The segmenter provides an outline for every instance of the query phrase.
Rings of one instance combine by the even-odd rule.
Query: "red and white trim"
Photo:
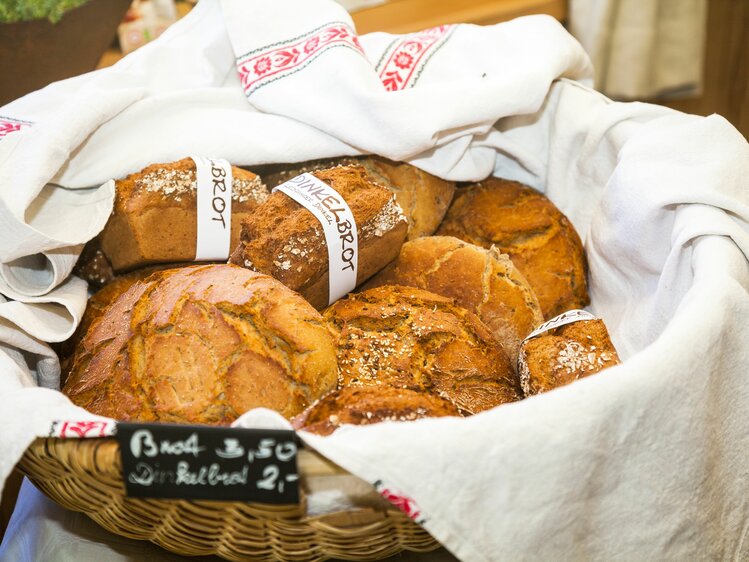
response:
[[[0,116],[0,140],[7,135],[21,130],[25,128],[30,127],[34,123],[27,121],[19,120],[8,117]]]
[[[248,96],[264,85],[289,75],[302,69],[324,52],[335,47],[345,47],[356,51],[363,55],[364,53],[357,36],[352,28],[344,22],[331,22],[317,28],[301,36],[280,43],[276,43],[248,53],[237,59],[237,65],[244,93]]]
[[[88,438],[111,437],[116,433],[116,421],[112,420],[88,421],[60,420],[52,421],[48,437],[65,438]]]
[[[413,499],[391,486],[386,484],[381,480],[377,480],[373,484],[376,490],[383,498],[403,512],[418,524],[423,525],[427,520],[419,507]]]
[[[402,90],[414,86],[430,57],[446,42],[456,25],[443,25],[415,33],[406,35],[390,44],[381,58],[376,68],[379,72],[380,79],[387,90],[392,91]]]

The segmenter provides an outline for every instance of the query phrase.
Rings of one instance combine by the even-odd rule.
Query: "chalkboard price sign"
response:
[[[167,424],[118,423],[117,436],[121,452],[123,476],[128,496],[135,497],[245,501],[282,504],[298,503],[297,439],[294,432],[289,430],[263,430]]]

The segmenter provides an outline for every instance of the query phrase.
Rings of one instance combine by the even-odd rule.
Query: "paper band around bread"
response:
[[[326,242],[329,264],[329,290],[328,305],[355,289],[357,281],[358,259],[358,243],[357,226],[353,213],[343,197],[333,188],[309,173],[304,173],[276,187],[272,191],[281,191],[311,212],[322,226]]]

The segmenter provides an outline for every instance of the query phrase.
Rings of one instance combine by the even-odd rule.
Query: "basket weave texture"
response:
[[[342,470],[309,451],[301,451],[299,464],[302,500],[300,505],[274,505],[254,503],[143,499],[125,497],[118,443],[112,439],[49,439],[36,439],[18,465],[40,490],[63,507],[85,513],[108,531],[130,538],[150,541],[172,552],[183,555],[215,555],[231,561],[257,560],[320,561],[335,558],[350,560],[373,560],[387,557],[405,550],[427,553],[440,545],[422,528],[397,509],[360,509],[319,517],[305,517],[303,489],[305,478],[316,472],[315,476],[345,474]]]

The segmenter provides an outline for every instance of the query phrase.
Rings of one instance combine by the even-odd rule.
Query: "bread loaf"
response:
[[[411,421],[428,417],[459,416],[459,411],[452,403],[434,394],[403,388],[379,385],[381,386],[356,386],[344,387],[325,396],[304,411],[292,421],[293,428],[323,435],[328,435],[344,424],[365,425],[389,421]]]
[[[247,410],[260,406],[274,409],[291,418],[337,385],[337,368],[333,341],[319,314],[299,296],[270,277],[230,265],[204,265],[158,272],[134,284],[114,301],[90,327],[75,356],[71,373],[63,390],[76,404],[94,413],[122,420],[228,424]]]
[[[61,363],[62,383],[64,384],[69,370],[72,365],[73,356],[80,343],[90,327],[103,313],[111,303],[130,288],[133,284],[146,278],[155,272],[166,268],[169,266],[150,266],[117,276],[97,292],[88,300],[85,311],[77,328],[73,335],[59,346],[58,353]]]
[[[138,172],[116,182],[116,193],[113,213],[100,236],[101,249],[116,272],[130,269],[153,263],[194,261],[196,255],[197,233],[197,188],[195,163],[190,157],[168,164],[153,164]],[[256,174],[232,166],[231,248],[238,244],[241,220],[251,215],[257,205],[268,197],[268,192]]]
[[[231,255],[230,262],[274,277],[290,288],[300,293],[316,308],[321,309],[328,305],[329,285],[327,246],[323,230],[319,222],[311,212],[282,192],[275,192],[247,218],[243,221],[240,243]],[[313,175],[333,188],[345,199],[353,214],[357,225],[359,255],[358,260],[357,284],[366,280],[397,256],[406,235],[407,223],[402,210],[389,190],[373,181],[363,167],[351,165],[316,171]]]
[[[392,284],[417,287],[455,300],[456,304],[476,314],[486,325],[503,348],[513,364],[516,360],[518,348],[521,342],[543,319],[539,304],[532,289],[507,256],[502,254],[494,247],[487,249],[448,236],[430,236],[407,242],[402,248],[398,258],[370,281],[365,287],[373,287]]]
[[[521,397],[519,381],[507,356],[486,327],[475,315],[455,305],[452,300],[420,289],[398,286],[384,286],[353,294],[337,302],[325,311],[324,316],[334,333],[337,345],[340,383],[344,386],[366,385],[387,385],[434,392],[454,403],[463,413],[472,414]]]
[[[534,290],[545,318],[550,318],[570,309],[581,308],[589,303],[587,288],[587,267],[583,247],[579,237],[569,220],[544,196],[531,188],[516,182],[493,177],[461,189],[457,193],[445,219],[438,230],[438,234],[452,236],[489,249],[494,244],[500,252],[507,254]]]
[[[388,188],[395,194],[397,203],[401,206],[408,221],[407,241],[434,233],[444,216],[455,192],[455,183],[441,179],[404,162],[396,162],[377,156],[362,156],[327,159],[284,165],[274,165],[268,172],[262,174],[263,181],[271,188],[305,172],[311,172],[340,165],[359,165],[365,168],[375,181]]]
[[[518,367],[521,383],[526,396],[544,392],[596,373],[620,362],[605,325],[601,319],[583,320],[557,327],[524,341],[519,352]]]

